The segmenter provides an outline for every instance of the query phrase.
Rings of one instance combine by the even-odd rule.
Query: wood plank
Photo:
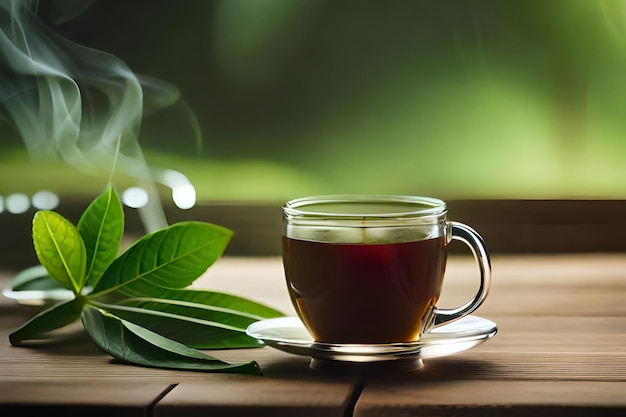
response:
[[[498,325],[498,333],[490,340],[474,349],[487,355],[497,352],[517,352],[524,353],[528,352],[565,353],[571,354],[588,353],[602,354],[607,353],[626,354],[626,320],[622,317],[595,317],[533,316],[495,316],[494,320]]]
[[[626,256],[611,254],[588,254],[584,255],[518,256],[492,256],[493,273],[492,287],[486,302],[476,314],[487,316],[498,315],[570,315],[574,312],[581,316],[626,316],[626,305],[623,301],[626,296]],[[228,257],[220,259],[193,285],[200,288],[208,288],[243,295],[268,304],[290,315],[296,314],[287,294],[280,257],[258,258],[241,258]],[[460,305],[473,295],[478,285],[478,272],[472,257],[454,255],[450,257],[439,307],[451,307]]]
[[[354,393],[354,383],[347,381],[332,381],[328,380],[316,381],[292,379],[275,379],[239,377],[235,380],[230,380],[209,387],[202,382],[191,382],[181,383],[158,403],[154,410],[154,417],[175,417],[184,416],[189,417],[213,415],[238,417],[268,415],[279,417],[283,416],[320,417],[331,416],[344,417],[352,405]]]
[[[243,296],[265,303],[289,315],[296,314],[288,295],[281,258],[276,256],[256,258],[222,257],[197,280],[193,283],[193,288],[210,289]]]
[[[483,351],[478,348],[474,350],[446,357],[429,359],[425,360],[423,369],[407,378],[413,381],[468,380],[510,381],[559,381],[601,381],[626,382],[626,355],[622,353],[618,354],[600,354],[580,352],[495,352]]]
[[[626,409],[626,382],[560,381],[556,383],[552,381],[504,381],[447,380],[443,381],[412,381],[372,383],[366,385],[355,407],[354,417],[384,417],[437,416],[453,415],[460,416],[493,416],[500,415],[513,416],[536,415],[561,416],[583,416],[596,417],[600,415],[616,416],[623,415]]]
[[[617,364],[615,369],[623,369],[626,364],[626,320],[620,317],[607,318],[589,317],[500,317],[495,320],[499,327],[498,333],[491,339],[468,351],[458,353],[449,357],[458,360],[467,359],[471,361],[482,358],[499,357],[501,362],[505,363],[508,356],[515,364],[539,360],[544,367],[554,358],[563,357],[571,358],[573,364],[580,362],[583,358],[593,366],[596,362],[591,356],[596,356],[598,361],[604,360]],[[251,352],[236,350],[214,352],[218,356],[226,360],[240,361],[252,354],[268,377],[304,376],[310,374],[307,357],[285,354],[269,347]],[[516,371],[511,373],[512,379],[517,377]],[[619,360],[623,361],[623,365],[619,365]],[[598,371],[604,367],[600,364]],[[529,356],[526,360],[520,359]]]
[[[548,315],[569,314],[575,310],[577,315],[610,316],[626,316],[626,303],[621,302],[626,294],[626,255],[581,255],[525,256],[494,256],[492,289],[486,302],[477,314],[520,315]],[[194,283],[194,287],[212,289],[250,297],[279,309],[287,314],[292,315],[294,311],[287,294],[280,257],[256,258],[225,257],[220,259]],[[452,256],[449,262],[440,307],[457,305],[467,300],[473,293],[477,285],[477,271],[472,258],[461,256]],[[0,305],[12,308],[14,301],[2,298]],[[6,284],[10,276],[6,273],[3,280]],[[23,309],[20,314],[26,316],[29,310]]]
[[[606,255],[588,254],[584,255],[518,256],[514,257],[494,256],[492,260],[493,273],[491,290],[487,299],[477,314],[487,316],[520,316],[562,315],[591,316],[626,316],[626,305],[623,301],[626,296],[626,255]],[[445,279],[442,297],[439,303],[440,307],[456,306],[470,298],[477,288],[477,272],[473,260],[468,257],[451,257]]]
[[[103,382],[98,378],[92,376],[91,380],[68,380],[50,375],[46,381],[34,381],[30,380],[16,381],[0,380],[0,415],[6,416],[29,415],[42,415],[53,413],[69,417],[87,415],[91,416],[142,417],[149,415],[152,406],[171,389],[171,384],[143,381],[139,384],[131,379]]]

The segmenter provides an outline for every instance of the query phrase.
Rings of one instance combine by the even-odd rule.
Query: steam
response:
[[[0,103],[8,120],[20,135],[31,159],[35,161],[57,156],[74,168],[88,174],[116,171],[135,178],[148,193],[148,202],[139,211],[144,227],[149,231],[164,227],[167,223],[154,182],[172,177],[170,172],[149,167],[138,142],[139,130],[145,106],[152,111],[171,105],[180,99],[178,90],[173,86],[157,80],[138,77],[124,63],[113,55],[76,44],[60,36],[43,23],[36,15],[36,2],[13,0],[0,0],[0,67],[3,72],[0,77]],[[178,172],[174,181],[160,181],[173,188],[173,194],[181,194],[174,187],[183,186],[185,195],[195,203],[195,191],[184,175]]]

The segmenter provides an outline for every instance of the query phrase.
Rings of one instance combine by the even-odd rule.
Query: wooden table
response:
[[[427,360],[423,370],[410,374],[366,377],[330,374],[309,369],[309,358],[290,354],[268,347],[253,349],[210,352],[214,356],[227,360],[256,360],[264,373],[263,377],[162,370],[140,367],[117,362],[94,346],[79,325],[66,329],[36,348],[10,347],[7,334],[35,313],[34,308],[17,305],[12,299],[0,298],[0,416],[31,415],[26,412],[55,409],[66,415],[160,416],[413,416],[567,415],[572,416],[624,415],[626,411],[626,255],[586,254],[582,255],[493,256],[493,287],[488,299],[476,314],[496,322],[500,329],[495,337],[473,349],[450,356]],[[232,292],[256,299],[293,314],[284,286],[280,258],[245,258],[223,257],[196,284],[203,287]],[[450,306],[466,299],[474,290],[477,272],[471,259],[455,256],[450,260],[441,306]],[[11,274],[3,273],[1,283],[6,285]]]

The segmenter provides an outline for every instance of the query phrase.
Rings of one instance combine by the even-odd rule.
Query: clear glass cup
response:
[[[420,335],[432,329],[471,314],[481,305],[488,295],[491,279],[491,265],[488,252],[481,236],[468,225],[447,220],[447,207],[444,201],[429,197],[382,195],[328,195],[300,198],[285,203],[282,208],[282,252],[287,288],[296,312],[320,349],[337,352],[337,358],[362,359],[406,354],[407,349],[419,349]],[[468,246],[475,257],[480,274],[478,291],[470,300],[457,308],[441,309],[435,306],[441,294],[447,259],[447,246],[453,240],[460,240]]]

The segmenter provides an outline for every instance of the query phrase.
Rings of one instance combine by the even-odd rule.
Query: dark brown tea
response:
[[[317,342],[349,344],[372,344],[417,341],[422,325],[422,319],[429,308],[435,305],[441,293],[446,260],[446,254],[444,237],[402,243],[364,244],[324,243],[282,237],[283,259],[289,294],[298,314]]]

